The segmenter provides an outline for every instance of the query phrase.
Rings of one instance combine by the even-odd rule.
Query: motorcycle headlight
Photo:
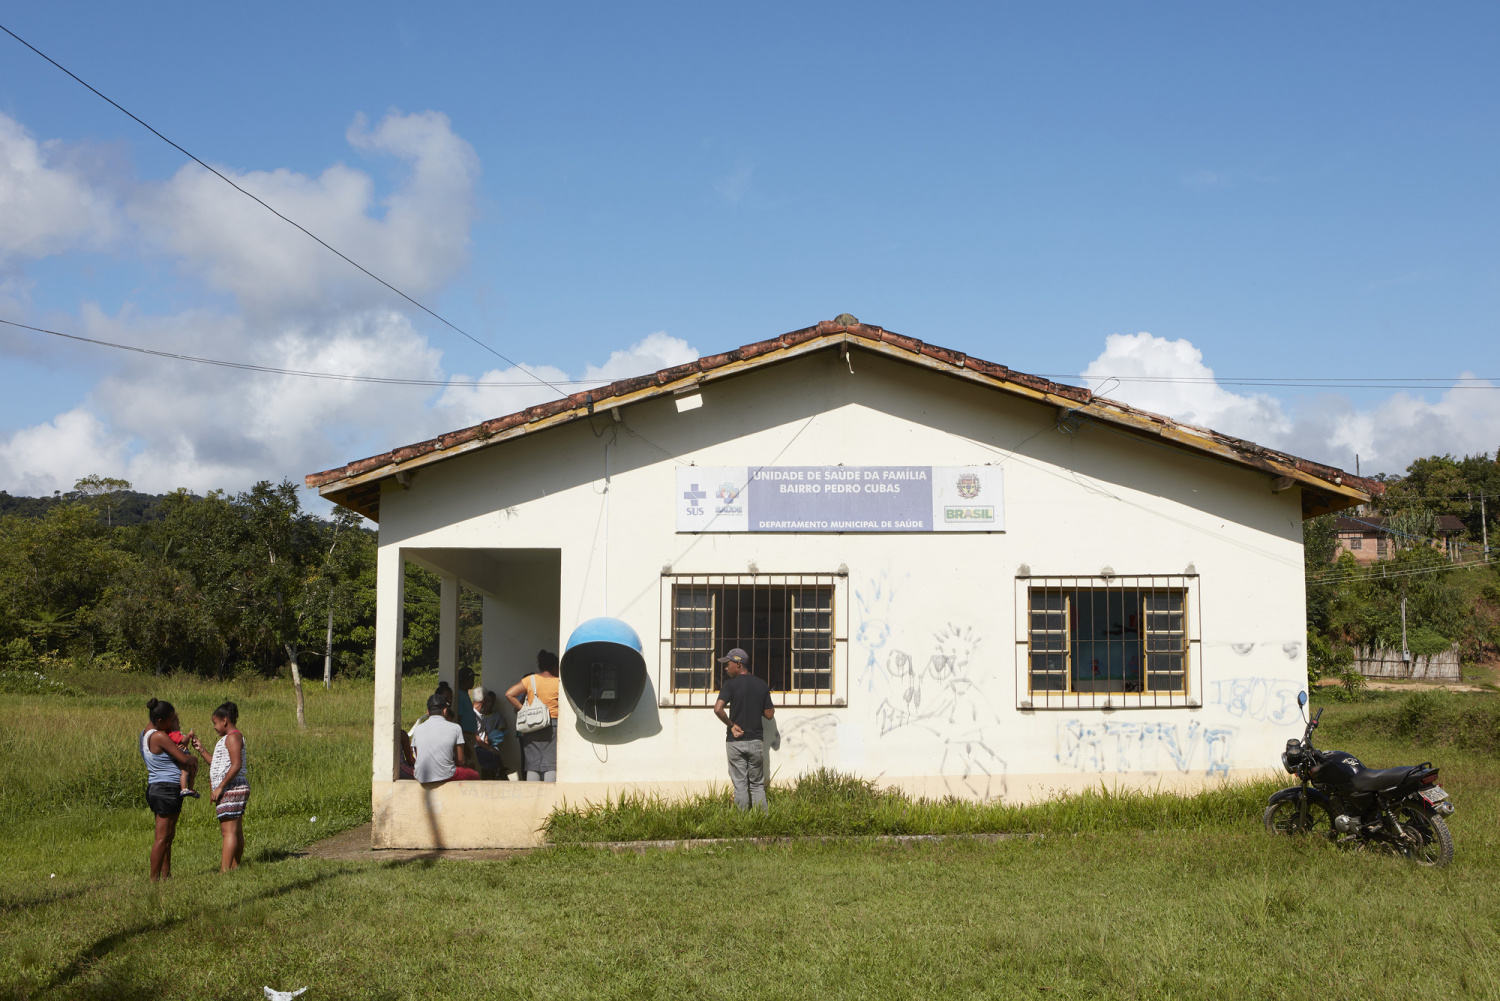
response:
[[[1288,753],[1284,751],[1280,757],[1285,771],[1291,773],[1295,771],[1295,768],[1290,759]]]

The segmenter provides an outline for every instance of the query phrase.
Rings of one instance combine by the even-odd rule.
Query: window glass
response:
[[[1090,694],[1113,693],[1186,693],[1189,644],[1185,589],[1131,586],[1131,581],[1121,581],[1120,586],[1052,588],[1031,587],[1027,598],[1029,682],[1030,691]]]
[[[794,577],[781,579],[787,583],[759,583],[753,578],[732,578],[724,583],[672,584],[672,685],[675,692],[716,691],[723,680],[718,658],[731,648],[741,648],[749,654],[751,672],[766,681],[773,692],[832,692],[834,684],[835,613],[833,584],[807,584]]]

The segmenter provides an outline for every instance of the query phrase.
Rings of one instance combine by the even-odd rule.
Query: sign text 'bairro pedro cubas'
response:
[[[1003,470],[993,466],[836,466],[680,467],[676,470],[676,528],[678,532],[1003,532]]]

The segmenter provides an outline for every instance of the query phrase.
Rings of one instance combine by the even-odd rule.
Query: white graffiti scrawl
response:
[[[1209,728],[1192,721],[1184,728],[1175,723],[1091,722],[1074,719],[1059,725],[1056,757],[1060,764],[1085,772],[1136,772],[1155,773],[1171,767],[1181,772],[1203,770],[1205,774],[1227,776],[1231,743],[1236,732],[1234,728]]]
[[[1209,704],[1222,706],[1230,716],[1280,724],[1298,720],[1300,716],[1296,698],[1303,686],[1285,679],[1257,677],[1227,679],[1210,682],[1213,691]]]
[[[780,731],[783,745],[789,757],[811,768],[821,768],[830,760],[838,739],[838,716],[830,712],[809,717],[793,718],[782,727]]]

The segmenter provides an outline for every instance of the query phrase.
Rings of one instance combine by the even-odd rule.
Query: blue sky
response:
[[[163,131],[512,357],[558,378],[617,376],[775,335],[840,313],[1039,373],[1323,377],[1500,376],[1496,27],[1494,5],[986,5],[525,5],[425,8],[375,3],[349,9],[283,5],[17,5],[0,15],[5,24]],[[12,40],[0,35],[0,220],[0,316],[71,332],[257,363],[452,378],[505,370],[503,363],[409,310],[226,189],[218,193],[175,152]],[[536,401],[526,390],[391,392],[210,372],[0,331],[0,489],[48,493],[91,470],[125,475],[146,488],[230,486],[318,469]],[[1327,390],[1297,394],[1230,386],[1128,384],[1109,395],[1338,464],[1396,471],[1418,454],[1500,447],[1500,390]]]

